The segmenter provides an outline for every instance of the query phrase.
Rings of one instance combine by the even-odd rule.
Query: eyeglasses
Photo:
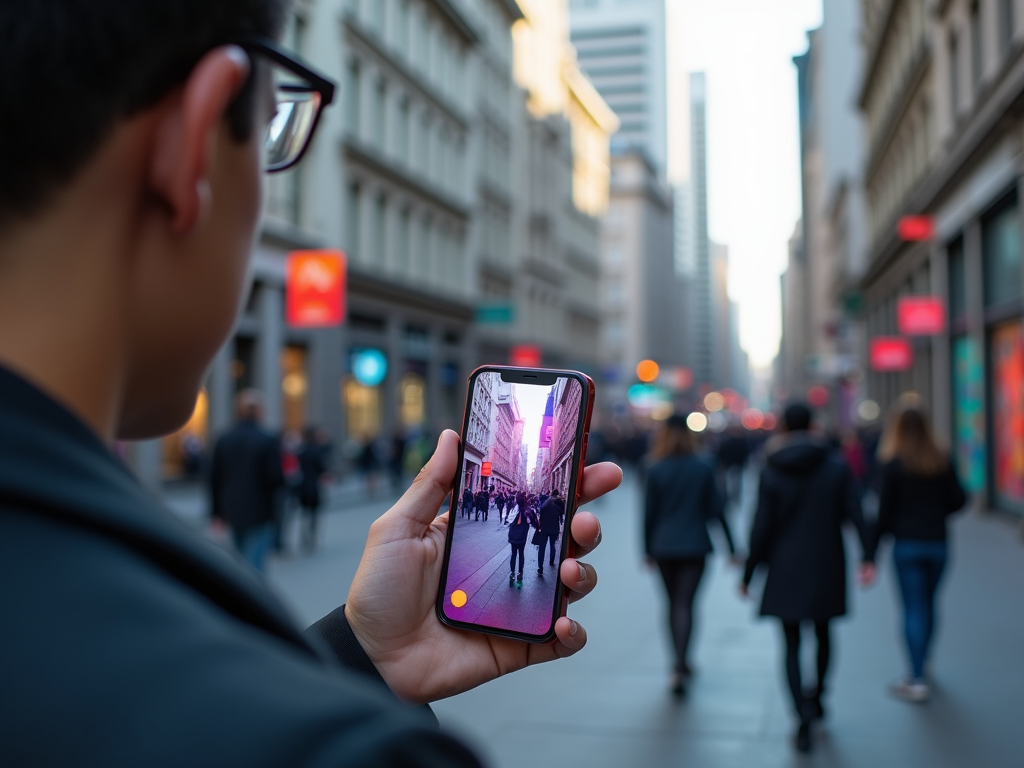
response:
[[[256,53],[268,59],[272,65],[272,80],[275,103],[275,111],[267,127],[264,139],[264,166],[266,172],[271,173],[286,170],[299,162],[307,149],[317,126],[322,109],[333,101],[335,84],[307,67],[267,38],[243,38],[232,42],[251,54]]]

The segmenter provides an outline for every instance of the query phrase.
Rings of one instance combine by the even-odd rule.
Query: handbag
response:
[[[541,537],[541,532],[538,528],[531,539],[531,543],[540,546],[542,538]]]

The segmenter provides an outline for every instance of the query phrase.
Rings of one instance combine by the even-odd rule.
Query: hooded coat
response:
[[[806,432],[793,432],[774,439],[766,446],[766,466],[761,475],[758,505],[751,531],[749,551],[743,582],[748,585],[757,566],[767,567],[767,574],[760,615],[777,617],[787,622],[822,621],[845,615],[847,608],[847,571],[842,529],[845,522],[852,522],[857,529],[865,562],[873,560],[872,543],[849,468],[843,460]]]

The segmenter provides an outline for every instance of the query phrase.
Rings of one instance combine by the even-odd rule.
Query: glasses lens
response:
[[[276,88],[276,112],[268,127],[265,140],[265,167],[269,171],[282,169],[292,164],[301,154],[310,137],[320,102],[320,93],[308,90],[305,86],[290,84],[278,84]]]

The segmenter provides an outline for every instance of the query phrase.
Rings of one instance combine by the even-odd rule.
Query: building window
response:
[[[424,175],[428,175],[430,171],[430,154],[431,146],[430,135],[432,125],[430,115],[424,112],[421,122],[421,126],[419,140],[419,148],[418,153],[420,158],[421,168]]]
[[[387,86],[385,79],[381,78],[378,82],[375,90],[374,117],[374,139],[378,146],[383,149],[387,147],[386,125]]]
[[[1014,6],[1016,0],[999,0],[999,8],[1000,14],[999,25],[1001,46],[1004,53],[1008,52],[1012,45],[1014,33],[1014,25],[1015,21]]]
[[[408,97],[403,97],[399,103],[397,127],[397,153],[400,159],[407,162],[409,154],[409,133],[410,105]]]
[[[954,125],[958,117],[960,105],[959,70],[959,39],[957,33],[953,32],[950,36],[949,49],[950,93],[951,103],[951,115]]]
[[[432,219],[429,214],[423,217],[422,224],[422,237],[419,246],[421,257],[420,262],[420,270],[421,274],[429,279],[433,277],[434,262],[433,231]]]
[[[402,54],[408,56],[409,41],[409,14],[410,0],[399,0],[396,12],[396,35],[398,47]]]
[[[972,82],[975,87],[980,83],[983,71],[982,34],[980,15],[980,7],[978,2],[974,2],[970,9],[970,16],[969,20],[970,30],[971,60],[971,76]]]
[[[374,0],[371,4],[372,10],[372,21],[374,30],[379,36],[384,37],[385,33],[386,9],[388,3],[383,0]]]
[[[399,214],[396,232],[396,266],[399,272],[406,275],[409,267],[410,231],[410,224],[411,212],[409,206],[404,206]]]
[[[360,255],[362,246],[361,239],[361,206],[362,190],[359,182],[354,182],[349,185],[348,196],[348,208],[346,220],[347,230],[347,246],[350,255],[356,258]]]
[[[351,133],[358,136],[360,129],[360,108],[361,97],[360,93],[361,79],[360,62],[356,59],[351,59],[347,71],[347,85],[346,90],[347,94],[346,105],[346,126]]]
[[[1016,196],[1014,194],[982,221],[982,250],[986,307],[998,306],[1021,298],[1024,287],[1024,275],[1022,271],[1020,219]]]
[[[377,199],[375,209],[374,234],[374,249],[377,263],[382,264],[386,262],[386,247],[387,198],[385,194],[380,194]]]

